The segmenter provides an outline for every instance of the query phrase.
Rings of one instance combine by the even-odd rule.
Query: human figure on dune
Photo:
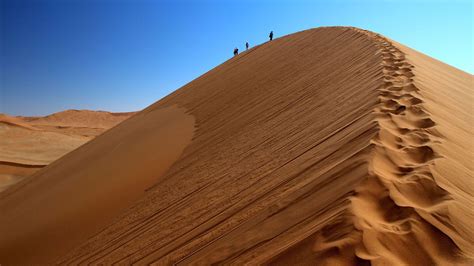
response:
[[[269,35],[269,38],[271,42],[273,39],[273,31],[271,31]]]
[[[247,41],[245,45],[246,49],[247,51],[249,48],[249,43]]]
[[[234,52],[234,56],[238,55],[238,48],[235,48],[233,54]]]

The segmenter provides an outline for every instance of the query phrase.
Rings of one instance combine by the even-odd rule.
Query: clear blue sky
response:
[[[0,112],[16,115],[43,115],[67,109],[86,109],[120,111],[140,110],[230,58],[234,47],[243,48],[246,40],[252,45],[265,41],[271,29],[277,37],[313,27],[337,25],[350,25],[378,32],[420,51],[472,74],[474,70],[473,41],[473,7],[470,0],[419,1],[270,1],[223,1],[197,0],[193,1],[87,0],[1,0],[0,71]]]

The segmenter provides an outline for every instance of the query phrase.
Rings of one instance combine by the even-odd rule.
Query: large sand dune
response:
[[[28,178],[0,194],[0,260],[4,265],[43,263],[78,264],[219,264],[336,265],[373,263],[378,264],[445,265],[474,263],[472,143],[472,113],[473,91],[472,76],[376,34],[353,28],[331,27],[299,32],[256,47],[231,59]]]

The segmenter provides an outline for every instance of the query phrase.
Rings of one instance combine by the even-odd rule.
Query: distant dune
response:
[[[77,110],[68,110],[41,117],[20,117],[25,121],[32,125],[41,126],[56,126],[64,128],[66,127],[83,128],[94,128],[107,129],[112,127],[134,114],[136,112],[129,112],[115,113],[103,111]]]
[[[0,192],[15,183],[32,174],[67,153],[75,149],[106,130],[112,127],[134,114],[135,113],[113,113],[100,111],[78,110],[70,110],[57,113],[44,117],[13,117],[0,113]]]
[[[473,76],[454,68],[377,34],[354,28],[328,27],[298,32],[253,48],[236,56],[46,167],[29,178],[12,186],[0,195],[0,263],[5,264],[138,264],[173,265],[201,264],[348,265],[372,263],[376,265],[472,265],[474,261],[474,209],[472,105],[474,99]],[[55,120],[79,128],[89,119],[72,116],[70,120],[52,116],[41,119],[25,120],[30,127],[57,126]]]

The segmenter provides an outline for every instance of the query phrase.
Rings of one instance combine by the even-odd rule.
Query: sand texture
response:
[[[472,124],[473,76],[435,60],[377,34],[354,28],[328,27],[298,32],[255,47],[234,57],[125,121],[0,194],[0,262],[5,265],[46,263],[108,265],[112,264],[197,265],[219,264],[326,265],[458,265],[474,263],[474,204]]]

